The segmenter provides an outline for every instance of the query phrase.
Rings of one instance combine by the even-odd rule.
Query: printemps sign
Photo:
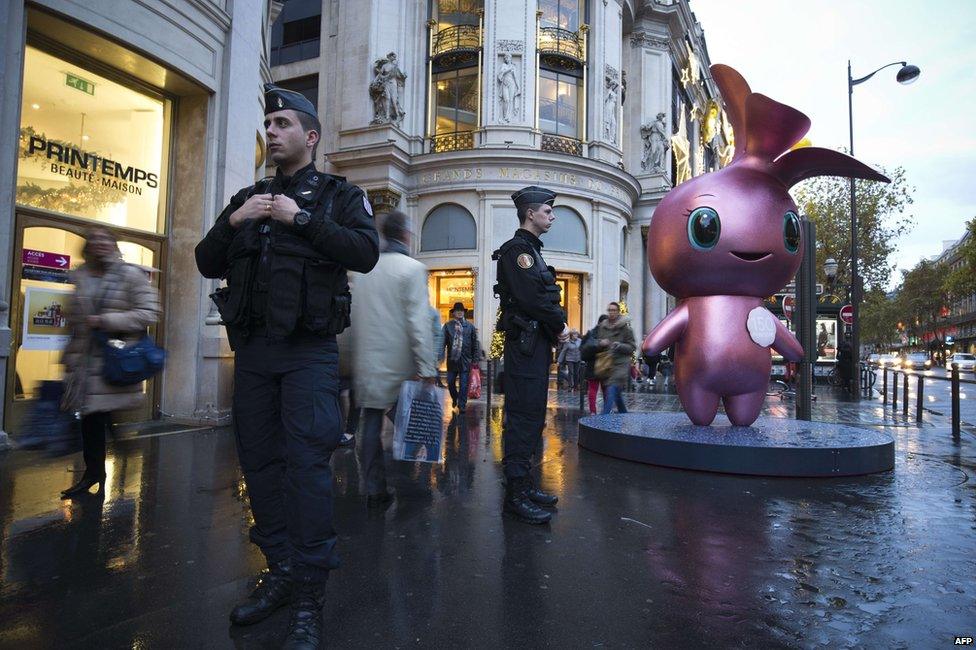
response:
[[[162,194],[166,147],[165,137],[166,103],[57,58],[33,47],[28,47],[25,62],[24,90],[20,133],[16,199],[18,204],[152,232],[162,232]]]

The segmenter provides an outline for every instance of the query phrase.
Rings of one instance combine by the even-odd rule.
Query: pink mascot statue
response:
[[[758,418],[764,400],[771,368],[771,348],[790,361],[799,361],[804,353],[800,344],[784,325],[762,306],[764,299],[784,287],[795,274],[801,262],[803,246],[798,210],[787,189],[809,177],[831,175],[889,182],[886,177],[851,157],[829,149],[810,147],[789,150],[807,133],[811,122],[803,113],[751,90],[744,78],[730,66],[714,65],[710,68],[723,96],[735,137],[734,158],[726,168],[686,181],[669,192],[654,211],[648,234],[647,255],[651,273],[662,288],[679,299],[678,306],[643,341],[644,354],[657,354],[674,344],[677,391],[685,411],[695,425],[711,425],[722,399],[728,419],[736,426],[749,426]]]

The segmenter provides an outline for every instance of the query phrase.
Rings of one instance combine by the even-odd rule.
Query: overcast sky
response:
[[[917,222],[912,232],[901,240],[892,260],[901,268],[911,268],[919,259],[941,253],[943,240],[956,240],[963,234],[965,221],[976,216],[976,137],[970,112],[976,105],[976,0],[690,0],[690,4],[703,28],[711,61],[731,65],[741,72],[753,89],[805,112],[813,121],[809,137],[814,145],[837,149],[848,145],[847,62],[850,58],[856,79],[890,62],[905,60],[920,67],[922,74],[914,84],[903,86],[894,81],[898,66],[886,69],[854,89],[854,145],[856,157],[869,164],[905,168],[908,182],[916,188],[910,209]]]

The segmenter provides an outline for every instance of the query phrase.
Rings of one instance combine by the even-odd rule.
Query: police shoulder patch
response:
[[[364,208],[369,215],[373,217],[373,211],[370,203],[364,193],[363,198],[363,200]]]
[[[532,255],[527,253],[523,253],[517,256],[516,261],[519,267],[523,269],[529,269],[534,265],[535,261]]]

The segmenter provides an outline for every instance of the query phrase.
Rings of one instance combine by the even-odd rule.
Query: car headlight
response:
[[[924,365],[925,365],[926,369],[927,368],[931,366],[931,361],[927,360]]]

